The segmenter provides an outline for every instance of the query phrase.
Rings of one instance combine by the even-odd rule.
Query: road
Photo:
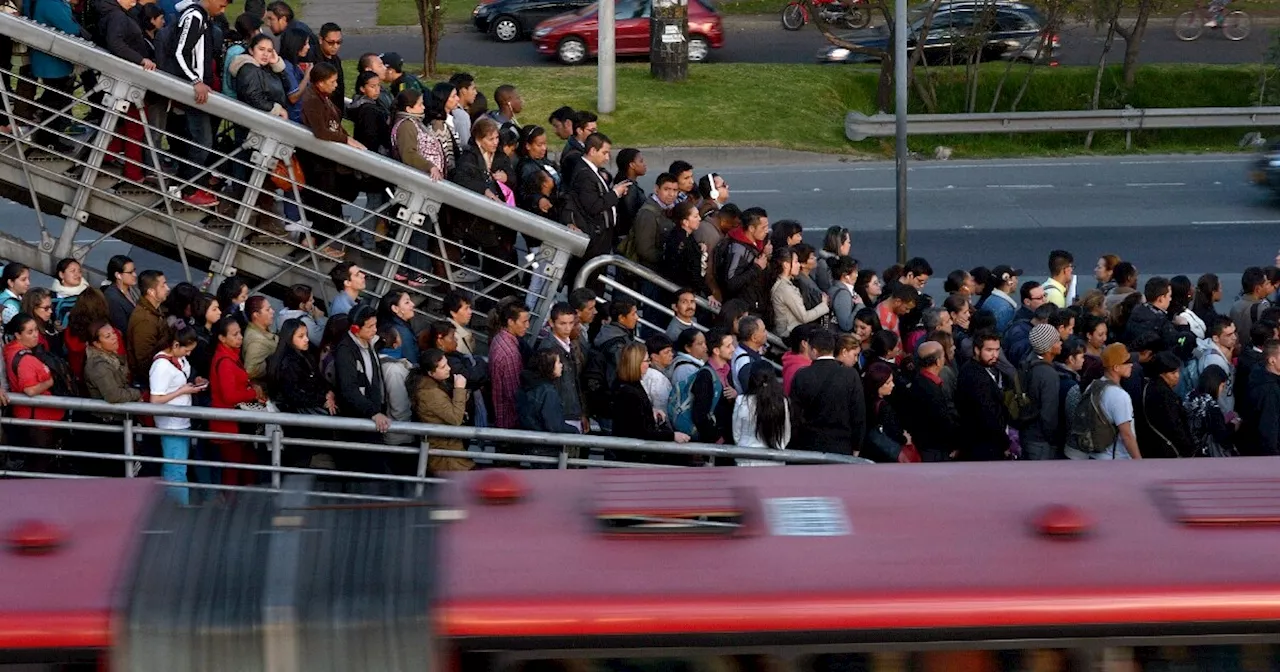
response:
[[[816,54],[825,41],[815,28],[808,27],[796,32],[784,31],[779,23],[730,17],[726,21],[725,47],[713,53],[712,62],[773,63],[813,63]],[[1249,37],[1239,42],[1230,42],[1217,33],[1207,34],[1196,42],[1186,43],[1177,40],[1168,24],[1152,24],[1144,41],[1141,58],[1143,63],[1166,63],[1193,62],[1223,64],[1259,61],[1267,46],[1267,30],[1257,25]],[[555,63],[537,54],[530,41],[500,44],[468,27],[464,30],[448,32],[442,41],[438,59],[444,63],[507,67],[533,65],[550,65]],[[345,57],[355,59],[362,53],[396,51],[412,62],[421,58],[421,37],[409,34],[348,35],[342,51]],[[1062,48],[1059,61],[1064,65],[1094,65],[1101,53],[1104,36],[1087,26],[1079,25],[1061,32]],[[1122,57],[1122,42],[1118,40],[1109,59],[1117,63]]]
[[[1236,274],[1249,265],[1270,264],[1280,244],[1280,203],[1266,190],[1247,182],[1248,157],[1237,155],[1205,155],[1026,160],[914,162],[909,170],[909,253],[927,258],[938,272],[1007,263],[1036,275],[1043,273],[1048,251],[1057,247],[1073,251],[1082,272],[1089,272],[1098,256],[1112,252],[1137,264],[1142,274]],[[865,267],[881,269],[895,261],[895,209],[894,170],[891,161],[860,164],[736,168],[716,167],[730,184],[731,200],[741,207],[756,205],[766,208],[775,222],[784,218],[798,219],[806,229],[806,240],[817,247],[827,226],[842,225],[853,231],[853,253]]]
[[[1280,247],[1280,204],[1268,191],[1245,181],[1250,159],[1242,155],[1204,155],[971,161],[914,161],[909,172],[909,254],[926,257],[941,275],[955,268],[1008,264],[1027,270],[1029,278],[1043,274],[1049,249],[1062,248],[1074,252],[1082,273],[1088,273],[1099,255],[1113,252],[1137,264],[1142,275],[1219,273],[1230,290],[1243,267],[1269,264]],[[742,207],[763,206],[774,222],[788,217],[803,223],[806,241],[819,247],[826,227],[840,224],[853,230],[853,254],[867,268],[882,269],[895,261],[893,164],[889,162],[778,166],[698,166],[698,171],[717,169],[730,185],[731,201]],[[103,269],[110,254],[131,254],[142,268],[159,268],[172,278],[182,278],[179,264],[116,241],[107,241],[89,254],[88,265]],[[32,242],[40,237],[34,215],[26,207],[3,201],[0,212],[8,232]],[[641,185],[651,192],[655,169]],[[90,243],[96,235],[86,230],[79,242]],[[47,218],[54,233],[62,228],[56,218]]]

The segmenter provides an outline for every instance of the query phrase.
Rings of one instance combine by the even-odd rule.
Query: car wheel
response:
[[[587,53],[586,45],[582,39],[575,37],[570,37],[561,41],[557,49],[558,58],[564,65],[575,65],[579,64],[585,60]]]
[[[708,41],[704,37],[698,36],[691,36],[688,41],[688,60],[693,63],[704,62],[709,56],[710,49]]]
[[[519,38],[521,33],[519,25],[511,16],[501,16],[493,22],[491,31],[494,37],[497,41],[506,43],[515,41]]]

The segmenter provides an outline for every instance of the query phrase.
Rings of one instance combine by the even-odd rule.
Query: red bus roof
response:
[[[686,470],[542,471],[518,473],[529,493],[512,505],[480,505],[472,492],[480,473],[465,480],[466,517],[444,531],[441,631],[444,636],[498,638],[853,630],[1280,620],[1280,526],[1280,461],[1264,458],[1124,462],[839,466]],[[592,511],[617,509],[620,488],[639,500],[667,497],[695,509],[731,489],[755,510],[781,512],[777,524],[757,524],[755,534],[733,537],[710,534],[672,538],[602,534]],[[1041,536],[1032,523],[1038,511],[1055,504],[1072,505],[1093,521],[1092,533],[1071,540]],[[1196,527],[1176,520],[1181,510],[1208,523],[1236,522],[1237,526]],[[825,531],[833,536],[788,536]],[[673,480],[674,492],[656,494]],[[840,533],[842,509],[848,528]]]
[[[158,493],[153,481],[130,479],[95,479],[67,481],[29,480],[9,480],[0,485],[0,532],[5,535],[0,553],[0,649],[29,648],[96,648],[108,646],[114,593],[137,539],[143,517]],[[19,522],[34,520],[52,524],[65,533],[64,543],[48,554],[25,555],[12,551],[9,534]]]

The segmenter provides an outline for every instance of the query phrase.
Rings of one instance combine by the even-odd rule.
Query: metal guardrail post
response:
[[[243,241],[249,233],[247,225],[256,213],[257,195],[261,193],[267,176],[281,160],[289,161],[293,152],[292,148],[264,135],[257,131],[251,131],[244,146],[252,151],[247,163],[251,174],[247,176],[243,201],[239,204],[226,242],[217,261],[210,265],[211,278],[210,286],[214,288],[235,272],[237,258]]]
[[[281,488],[281,473],[279,469],[282,465],[282,445],[283,431],[279,426],[271,428],[270,445],[272,464],[276,469],[272,471],[271,476],[272,488],[277,490]]]
[[[567,447],[561,446],[558,458],[558,469],[565,470],[568,468],[568,454]]]
[[[125,455],[131,457],[135,455],[135,446],[134,421],[132,415],[125,415],[122,425],[123,429],[123,442]],[[125,477],[132,478],[139,462],[123,461]]]
[[[429,461],[429,441],[425,436],[420,439],[420,449],[415,474],[419,478],[421,479],[426,477]],[[415,487],[415,497],[422,497],[424,493],[424,484],[420,481]]]

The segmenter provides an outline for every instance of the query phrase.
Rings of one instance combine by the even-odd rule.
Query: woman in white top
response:
[[[810,309],[806,309],[801,291],[794,281],[801,271],[801,266],[792,248],[776,249],[771,260],[772,269],[778,276],[771,289],[771,297],[774,314],[774,324],[776,333],[783,338],[787,337],[793,328],[799,325],[811,322],[828,313],[830,297],[822,293],[821,303]]]
[[[791,429],[788,403],[783,393],[782,386],[770,364],[762,361],[751,365],[747,383],[747,393],[736,398],[733,416],[733,433],[736,446],[777,450],[784,450],[791,439]],[[766,460],[739,459],[736,463],[740,466],[779,466],[784,463]]]
[[[175,327],[171,321],[171,334],[168,346],[154,357],[149,373],[150,402],[178,406],[192,406],[192,394],[203,391],[209,385],[205,379],[198,377],[191,381],[191,367],[186,358],[197,345],[198,339],[196,331],[184,323],[180,323]],[[162,454],[165,459],[180,460],[189,460],[190,437],[161,435]],[[177,483],[187,483],[187,464],[164,463],[161,468],[162,480]],[[155,415],[156,428],[163,430],[187,430],[192,425],[189,418]],[[189,493],[186,487],[170,488],[170,495],[184,506],[189,503]]]

